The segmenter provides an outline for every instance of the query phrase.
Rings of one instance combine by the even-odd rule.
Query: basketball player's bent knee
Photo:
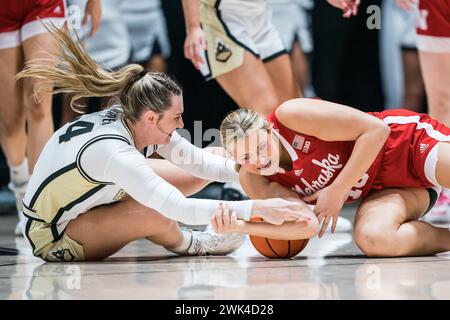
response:
[[[401,255],[400,248],[401,243],[396,242],[395,231],[387,231],[383,228],[371,225],[373,226],[368,226],[356,227],[355,232],[355,241],[357,245],[363,253],[369,257],[382,257],[397,256]]]
[[[43,85],[42,81],[34,79],[26,79],[24,82],[24,95],[26,110],[29,119],[32,120],[38,121],[43,119],[47,116],[51,114],[51,109],[47,107],[44,104],[42,100],[36,100],[35,96],[35,92]]]

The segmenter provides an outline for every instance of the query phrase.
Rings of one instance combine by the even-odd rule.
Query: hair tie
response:
[[[145,69],[143,69],[137,76],[138,80],[139,79],[143,78],[146,74],[147,76],[148,71]]]
[[[148,72],[147,70],[143,69],[142,71],[138,73],[133,76],[132,77],[128,84],[127,88],[129,88],[135,83],[144,77]]]

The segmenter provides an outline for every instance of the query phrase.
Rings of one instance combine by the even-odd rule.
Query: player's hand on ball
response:
[[[303,198],[304,202],[311,202],[316,201],[316,205],[314,211],[319,221],[319,225],[323,222],[319,235],[320,239],[326,231],[326,230],[331,220],[332,224],[331,232],[334,233],[337,223],[340,212],[348,196],[348,192],[344,192],[338,188],[334,188],[332,185],[322,189],[311,195]]]
[[[230,209],[228,205],[223,205],[221,204],[216,210],[214,214],[211,219],[211,223],[215,232],[219,234],[230,233],[238,233],[242,232],[246,222],[237,218],[237,214],[236,211]]]
[[[270,198],[272,199],[257,200],[253,200],[253,206],[252,211],[251,218],[257,217],[263,219],[265,222],[276,225],[280,225],[285,222],[294,221],[310,221],[311,217],[304,213],[304,204],[298,202],[288,201],[281,198]]]

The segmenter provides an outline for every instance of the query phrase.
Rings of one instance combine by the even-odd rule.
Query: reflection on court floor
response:
[[[106,261],[99,263],[73,263],[69,264],[45,263],[32,256],[24,239],[6,234],[7,226],[14,227],[14,216],[1,217],[5,224],[0,228],[0,299],[282,299],[450,299],[450,253],[435,256],[388,259],[368,259],[355,247],[350,233],[328,234],[320,240],[314,238],[301,254],[290,260],[269,260],[259,255],[248,240],[240,249],[231,255],[220,257],[178,257],[146,241],[137,241],[126,247]]]

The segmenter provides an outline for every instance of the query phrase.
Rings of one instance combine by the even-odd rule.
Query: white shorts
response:
[[[286,53],[286,49],[280,36],[274,25],[271,22],[271,12],[266,2],[261,0],[202,0],[200,12],[200,21],[206,37],[208,50],[206,55],[207,63],[201,70],[206,79],[210,79],[231,71],[242,65],[244,52],[246,50],[265,62]]]
[[[415,32],[415,28],[418,18],[418,11],[407,12],[398,7],[395,0],[384,0],[382,7],[382,23],[380,42],[381,71],[383,90],[385,98],[385,109],[392,109],[401,108],[403,103],[404,87],[402,49],[412,49],[417,48],[417,38]]]
[[[148,60],[153,54],[161,54],[164,58],[168,58],[171,52],[165,17],[161,7],[153,8],[141,8],[141,10],[137,10],[136,5],[130,7],[128,4],[124,5],[122,10],[124,19],[126,23],[130,37],[131,45],[131,61],[136,62],[143,62]],[[135,1],[137,5],[141,1]]]
[[[293,0],[287,1],[289,3],[283,3],[272,0],[269,3],[272,9],[272,21],[278,30],[280,35],[287,50],[291,51],[296,40],[299,41],[303,52],[307,53],[311,53],[313,49],[313,43],[310,28],[310,18],[306,9]]]
[[[397,12],[396,20],[397,27],[400,31],[400,44],[403,49],[417,49],[417,39],[416,28],[418,23],[419,15],[417,6],[414,10],[408,11],[401,10]]]
[[[130,41],[127,28],[121,16],[120,7],[127,0],[114,0],[102,1],[102,15],[98,32],[92,37],[88,35],[91,28],[90,20],[84,27],[81,23],[87,1],[85,0],[68,0],[69,24],[71,30],[75,31],[80,38],[84,43],[89,54],[92,58],[104,68],[115,69],[123,66],[128,62],[130,54]],[[72,32],[73,39],[76,39],[76,35]]]

